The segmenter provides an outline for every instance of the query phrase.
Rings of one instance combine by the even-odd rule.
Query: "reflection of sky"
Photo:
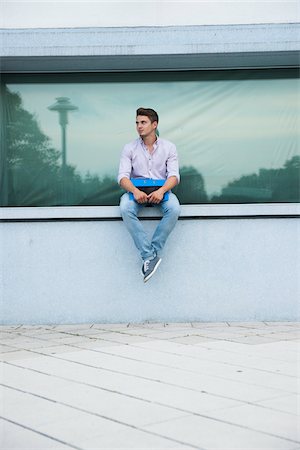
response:
[[[73,165],[84,175],[88,170],[92,174],[116,176],[118,168],[120,152],[124,144],[136,138],[135,123],[135,111],[138,106],[152,107],[158,111],[160,118],[159,128],[160,136],[170,140],[177,145],[181,166],[192,165],[204,175],[207,192],[211,194],[220,190],[226,183],[243,175],[258,172],[259,168],[277,168],[282,166],[287,159],[300,152],[299,139],[299,113],[300,81],[296,79],[277,79],[271,80],[154,82],[126,83],[36,84],[9,85],[10,89],[21,94],[24,108],[35,115],[43,132],[50,137],[55,148],[61,149],[61,137],[57,113],[46,109],[60,96],[66,96],[78,107],[78,111],[69,113],[69,123],[67,131],[67,162]]]

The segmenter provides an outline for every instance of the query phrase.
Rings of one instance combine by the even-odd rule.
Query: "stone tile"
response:
[[[149,337],[153,335],[154,338],[158,335],[165,333],[171,333],[177,330],[180,332],[189,333],[189,331],[193,331],[191,327],[185,329],[181,328],[177,329],[178,328],[154,328],[141,327],[137,328],[129,328],[125,330],[121,330],[117,331],[115,330],[110,332],[118,333],[122,335],[137,336],[144,336]]]
[[[297,391],[297,353],[300,349],[298,339],[277,340],[297,335],[300,324],[286,323],[257,323],[198,323],[94,324],[46,326],[21,326],[3,329],[0,357],[7,361],[2,372],[2,381],[28,393],[13,391],[5,395],[5,411],[12,418],[53,437],[50,441],[61,450],[68,447],[56,442],[62,441],[80,448],[117,448],[132,440],[132,448],[187,448],[191,445],[208,450],[248,449],[255,450],[300,450],[300,444],[295,443],[293,419],[288,424],[287,417],[296,418]],[[1,349],[16,347],[21,350],[2,353]],[[281,438],[273,436],[277,431],[283,433]],[[140,428],[145,428],[152,434],[145,434]],[[19,448],[25,450],[22,439]],[[226,423],[231,416],[233,424]],[[36,448],[48,449],[47,445]],[[28,350],[21,349],[23,344]]]
[[[57,338],[52,339],[52,341],[57,343],[61,345],[66,344],[77,344],[91,341],[91,337],[79,336],[74,336],[69,335],[62,337],[55,339]]]
[[[211,335],[214,339],[231,341],[236,343],[240,343],[248,345],[258,345],[266,343],[272,343],[273,341],[277,339],[272,337],[267,336],[249,335],[239,335],[241,336],[231,334],[231,335],[226,337],[222,337],[222,335]]]
[[[298,367],[297,360],[294,354],[292,360],[287,360],[287,361],[271,358],[270,358],[268,354],[257,355],[257,351],[247,351],[247,349],[237,357],[237,353],[228,348],[229,347],[224,345],[219,351],[217,347],[205,348],[198,346],[193,346],[173,348],[174,349],[170,352],[190,358],[198,359],[202,361],[214,361],[239,367],[256,368],[289,375],[297,375],[298,371]],[[156,350],[162,352],[164,350]],[[168,353],[167,349],[164,353]]]
[[[14,352],[1,353],[0,356],[0,361],[11,361],[35,358],[37,358],[40,356],[37,354],[29,351],[23,350],[19,350]]]
[[[199,331],[192,328],[187,329],[172,329],[168,331],[164,331],[156,332],[152,334],[147,334],[148,339],[149,338],[163,340],[168,340],[176,338],[181,338],[191,336],[199,336],[202,334]],[[205,337],[207,336],[202,336]]]
[[[100,335],[100,336],[96,334],[92,335],[90,335],[90,338],[94,338],[101,341],[103,340],[105,341],[109,341],[117,343],[122,343],[123,345],[131,343],[149,341],[148,337],[132,335],[120,333],[105,333],[104,335]]]
[[[149,426],[145,429],[157,432],[174,439],[183,440],[188,444],[209,450],[222,450],[226,449],[235,450],[294,450],[297,443],[271,436],[262,433],[228,424],[223,422],[214,420],[204,417],[190,416],[159,424]]]
[[[39,354],[40,355],[53,355],[65,353],[74,352],[74,347],[69,345],[61,345],[58,343],[55,345],[51,345],[53,346],[39,348],[35,349]]]
[[[279,321],[277,322],[264,322],[266,325],[274,327],[289,325],[291,326],[300,328],[300,322],[298,321],[293,322],[291,321],[285,321],[281,322]]]
[[[68,345],[69,350],[74,352],[75,349],[80,349],[85,350],[83,349],[91,350],[95,350],[95,351],[107,348],[108,347],[120,346],[120,342],[116,342],[108,340],[98,339],[94,339],[96,340],[85,341],[87,342],[81,342],[77,344]]]
[[[186,380],[189,380],[188,387],[194,387],[195,383],[199,388],[199,377],[205,377],[209,376],[217,381],[225,381],[236,382],[238,386],[242,383],[249,386],[259,386],[266,389],[266,391],[270,388],[280,393],[289,392],[295,392],[296,388],[296,384],[293,378],[287,377],[277,374],[270,374],[262,371],[249,369],[241,370],[212,362],[210,364],[204,363],[201,366],[201,370],[197,367],[192,371],[187,371],[184,365],[183,369],[176,367],[165,367],[151,363],[116,356],[109,354],[85,351],[80,352],[64,354],[63,358],[67,360],[91,365],[95,367],[104,368],[136,376],[150,378],[172,383],[175,382],[181,383]]]
[[[214,339],[209,337],[204,336],[192,335],[188,335],[190,336],[176,337],[171,339],[171,341],[176,343],[180,343],[184,345],[195,345],[201,343],[214,341]]]
[[[19,425],[14,424],[6,421],[0,418],[0,448],[4,450],[35,450],[33,449],[42,450],[70,450],[74,448],[53,439],[37,433],[37,432],[27,429]]]
[[[29,341],[28,337],[26,340],[20,340],[17,342],[14,341],[12,344],[13,345],[15,349],[26,350],[33,350],[41,348],[46,348],[55,345],[59,345],[58,343],[48,340],[34,339],[30,339]]]
[[[276,332],[268,336],[274,336],[274,339],[278,340],[276,341],[294,340],[300,340],[300,330],[291,330],[293,331],[285,332]]]
[[[210,413],[210,416],[221,420],[225,420],[233,423],[259,431],[266,432],[285,439],[291,439],[300,444],[300,430],[298,427],[299,423],[299,419],[296,415],[272,410],[267,408],[263,408],[251,405],[244,405],[228,409],[225,411],[217,411]]]
[[[153,450],[177,449],[184,450],[192,450],[192,447],[177,442],[172,439],[162,437],[136,429],[132,429],[130,430],[122,431],[112,434],[106,434],[86,439],[82,439],[78,442],[80,446],[87,450],[90,449],[102,449],[109,450],[107,449],[126,450],[124,449]]]
[[[40,425],[48,425],[54,422],[61,421],[65,421],[77,418],[83,420],[85,414],[68,407],[29,394],[2,386],[0,386],[0,391],[2,407],[1,415],[11,420],[22,424],[37,430],[41,430]]]
[[[25,335],[24,337],[18,334],[10,332],[11,333],[6,333],[4,336],[2,332],[1,341],[1,343],[4,344],[11,345],[14,341],[17,342],[22,339],[25,339]]]
[[[229,327],[229,323],[227,322],[191,322],[192,327],[195,328],[227,328]]]
[[[12,366],[4,365],[3,370],[3,379],[5,384],[49,399],[57,402],[97,414],[112,418],[127,423],[139,425],[151,423],[156,420],[168,420],[172,418],[181,417],[183,413],[172,408],[154,404],[150,401],[146,401],[138,399],[112,392],[108,392],[86,385],[81,385],[77,383],[56,378],[39,373]]]
[[[0,335],[3,330],[3,332],[7,331],[11,331],[12,329],[12,331],[16,329],[16,326],[14,325],[0,325]]]
[[[241,356],[250,355],[264,358],[267,362],[269,360],[288,361],[293,362],[296,360],[297,356],[296,352],[291,349],[294,345],[294,341],[283,342],[283,341],[278,342],[274,341],[267,343],[262,343],[258,345],[253,346],[245,345],[241,343],[235,342],[221,341],[216,342],[212,342],[204,346],[212,350],[218,350],[228,353],[236,354],[236,356],[239,360]],[[284,347],[281,345],[284,344]]]
[[[75,334],[79,336],[85,336],[89,337],[91,335],[100,336],[110,332],[109,330],[103,330],[92,327],[87,329],[77,330],[72,331],[72,334]]]
[[[55,399],[52,395],[55,396],[56,392],[60,389],[64,389],[68,384],[62,379],[56,378],[36,372],[22,369],[24,368],[13,366],[5,363],[2,367],[2,383],[6,385],[26,392],[30,392],[43,397]]]
[[[38,327],[30,329],[22,328],[21,328],[16,331],[18,337],[37,337],[41,338],[44,334],[47,335],[48,335],[49,332],[50,331],[43,327]]]
[[[179,392],[186,392],[187,398],[191,395],[196,395],[192,399],[197,397],[197,395],[203,395],[203,391],[207,393],[211,396],[211,401],[203,402],[201,398],[198,408],[209,409],[216,401],[213,396],[220,397],[220,400],[235,400],[243,402],[253,402],[267,399],[282,395],[281,391],[268,388],[233,382],[218,378],[205,375],[189,374],[176,373],[176,376],[168,371],[161,373],[160,379],[150,378],[146,379],[137,377],[135,374],[130,374],[115,373],[110,370],[108,365],[106,370],[75,364],[67,360],[52,358],[42,357],[38,359],[24,360],[21,364],[22,366],[45,372],[55,376],[69,378],[76,381],[90,384],[115,391],[120,391],[130,395],[137,396],[151,400],[160,401],[161,397],[161,390],[166,395],[174,396],[177,388]],[[176,393],[179,397],[185,395]],[[184,406],[184,396],[182,400]]]
[[[268,324],[266,322],[262,322],[251,321],[247,322],[228,322],[228,325],[232,328],[236,327],[249,328],[249,329],[254,328],[262,328],[260,329],[268,328]]]
[[[130,427],[120,424],[114,421],[95,416],[95,415],[83,413],[79,411],[74,411],[72,417],[66,418],[62,417],[58,414],[55,421],[39,426],[37,430],[51,435],[58,439],[65,441],[71,444],[82,446],[80,444],[97,436],[106,434],[114,436],[122,433],[126,433],[130,428]]]
[[[12,347],[8,345],[1,345],[0,343],[0,353],[7,353],[12,351],[16,351],[19,350],[14,347]]]
[[[97,325],[93,324],[85,323],[83,324],[62,324],[53,326],[51,329],[55,331],[70,332],[68,331],[72,332],[78,330],[82,330],[89,329]],[[48,327],[46,328],[51,328],[49,327]]]
[[[275,398],[259,401],[258,404],[267,408],[300,416],[300,396],[298,395],[283,395],[285,396],[280,396]]]
[[[232,364],[227,364],[219,361],[209,360],[204,360],[193,358],[189,358],[185,356],[153,351],[144,352],[138,348],[126,347],[116,347],[111,350],[111,357],[119,355],[126,358],[132,358],[146,364],[153,366],[156,364],[168,367],[173,370],[198,372],[200,374],[208,374],[215,375],[222,374],[223,378],[240,381],[244,381],[248,383],[265,385],[267,379],[275,388],[290,389],[294,392],[294,386],[293,379],[278,372],[274,372],[261,370],[254,367],[244,367],[242,363],[239,367],[238,363]],[[126,366],[130,367],[134,362],[127,360]],[[257,367],[261,367],[258,362]],[[280,367],[276,366],[279,371]],[[289,365],[289,370],[292,370]]]
[[[114,331],[114,330],[118,331],[119,330],[127,330],[129,327],[127,323],[123,323],[125,324],[94,324],[93,328],[96,330]],[[139,324],[138,326],[140,326]]]

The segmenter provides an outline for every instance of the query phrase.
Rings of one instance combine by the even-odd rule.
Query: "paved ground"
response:
[[[36,326],[0,327],[1,333],[0,358],[2,362],[1,380],[0,445],[1,450],[16,449],[141,449],[278,450],[300,450],[299,403],[299,384],[297,389],[297,374],[299,378],[300,323],[215,323],[153,324]]]

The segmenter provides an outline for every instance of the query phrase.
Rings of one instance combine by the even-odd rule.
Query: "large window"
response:
[[[124,144],[136,138],[135,123],[135,110],[141,106],[157,109],[160,117],[159,128],[160,135],[176,144],[180,160],[181,184],[175,189],[182,204],[299,202],[299,183],[300,155],[299,135],[300,131],[300,82],[297,71],[292,69],[261,70],[116,74],[46,75],[8,75],[2,78],[1,145],[1,206],[116,205],[122,192],[116,182],[120,153]]]

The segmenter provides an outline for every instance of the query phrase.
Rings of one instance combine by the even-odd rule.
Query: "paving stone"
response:
[[[5,421],[0,418],[0,448],[4,450],[35,450],[33,449],[42,450],[70,450],[74,448],[69,446],[50,437],[42,435],[35,431],[27,429],[20,425],[15,424]]]
[[[178,419],[164,423],[148,426],[147,430],[155,431],[173,439],[184,440],[188,444],[197,446],[204,449],[213,450],[222,450],[226,449],[235,450],[293,450],[298,442],[293,442],[253,430],[229,424],[225,422],[215,420],[205,417],[190,416],[184,418]]]
[[[274,323],[255,322],[249,323],[197,323],[89,324],[0,327],[1,338],[0,357],[2,363],[0,383],[11,386],[0,388],[2,411],[11,422],[2,421],[0,448],[25,450],[42,449],[119,449],[124,447],[141,449],[196,448],[206,450],[300,450],[300,441],[296,425],[299,421],[299,323],[288,322]]]

